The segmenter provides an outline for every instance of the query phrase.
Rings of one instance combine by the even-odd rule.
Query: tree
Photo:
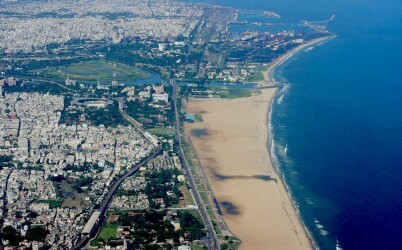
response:
[[[36,226],[28,229],[27,234],[26,236],[29,241],[37,241],[44,242],[46,238],[46,237],[49,233],[49,231],[45,228],[41,226]]]
[[[12,246],[18,246],[21,241],[22,241],[22,237],[18,231],[14,228],[10,226],[5,226],[3,230],[3,240],[8,241],[8,244]]]
[[[229,245],[227,243],[223,243],[221,246],[221,250],[224,250],[229,249]]]
[[[30,218],[35,218],[40,215],[34,211],[28,211],[27,217]]]

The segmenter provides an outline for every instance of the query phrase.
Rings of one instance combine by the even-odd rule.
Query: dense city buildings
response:
[[[13,93],[4,95],[0,100],[1,119],[0,117],[1,131],[0,145],[2,157],[17,164],[17,169],[10,166],[11,170],[4,170],[4,176],[11,173],[8,178],[5,198],[7,215],[4,219],[4,226],[20,227],[25,223],[45,225],[51,233],[46,243],[56,246],[71,247],[77,236],[76,232],[86,222],[82,209],[95,205],[102,197],[115,176],[139,162],[143,158],[148,155],[155,146],[132,126],[106,127],[102,125],[97,127],[85,124],[69,126],[59,123],[64,106],[64,97],[55,95],[30,93]],[[76,201],[69,205],[59,207],[62,196],[66,196],[65,203],[71,195]],[[37,217],[31,218],[32,212],[36,213]],[[69,195],[65,193],[78,193]]]
[[[72,40],[110,41],[117,44],[124,38],[145,37],[154,37],[162,41],[166,39],[173,40],[179,36],[188,37],[197,24],[202,14],[202,9],[192,4],[188,4],[166,0],[162,1],[151,1],[137,0],[133,1],[123,0],[116,1],[108,0],[100,1],[50,1],[40,4],[36,1],[11,1],[1,4],[0,41],[0,46],[6,53],[25,52],[32,52],[45,49],[48,45],[66,43]]]
[[[298,46],[328,35],[326,31],[318,32],[310,27],[309,31],[294,30],[292,26],[270,29],[276,25],[270,22],[281,17],[269,10],[249,11],[214,5],[166,0],[86,0],[68,1],[6,0],[0,2],[0,225],[2,233],[0,247],[26,249],[70,249],[93,248],[118,249],[216,249],[236,249],[240,241],[227,228],[222,216],[221,204],[216,200],[189,137],[183,130],[183,123],[202,123],[202,114],[185,114],[190,99],[240,98],[255,95],[263,88],[278,86],[267,77],[269,63]],[[248,22],[240,18],[249,13],[262,16],[266,22]],[[253,84],[261,89],[240,88],[226,83]]]

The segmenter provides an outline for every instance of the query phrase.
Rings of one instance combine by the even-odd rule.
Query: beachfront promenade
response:
[[[173,97],[172,95],[174,105],[175,119],[175,137],[178,143],[180,157],[182,161],[184,167],[185,173],[188,179],[190,188],[193,194],[194,200],[200,212],[201,217],[207,229],[207,236],[209,244],[209,249],[220,249],[220,245],[219,240],[216,234],[210,218],[204,203],[203,202],[196,186],[196,184],[189,169],[188,163],[184,153],[181,139],[180,124],[179,115],[177,107],[177,86],[174,82],[172,85],[173,89]]]

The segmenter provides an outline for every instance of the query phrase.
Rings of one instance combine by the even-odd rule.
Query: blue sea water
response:
[[[273,149],[278,161],[278,167],[283,174],[294,200],[297,204],[302,218],[318,247],[322,249],[335,249],[338,241],[338,247],[345,249],[402,249],[402,243],[402,0],[284,0],[280,1],[266,0],[217,0],[212,3],[227,5],[239,8],[271,10],[277,11],[282,17],[281,21],[297,22],[301,20],[323,20],[336,13],[336,20],[330,24],[330,30],[337,34],[336,38],[296,54],[276,71],[275,78],[287,83],[285,89],[278,93],[272,110],[272,136],[274,140]]]

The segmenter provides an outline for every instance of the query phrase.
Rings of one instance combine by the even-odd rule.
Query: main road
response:
[[[76,245],[71,248],[72,250],[79,249],[83,248],[91,238],[97,235],[103,223],[104,219],[106,219],[106,213],[108,209],[108,206],[114,194],[124,180],[133,174],[138,171],[139,168],[145,164],[151,159],[158,155],[163,147],[158,146],[151,154],[135,165],[131,168],[122,176],[117,179],[113,184],[111,188],[105,196],[100,206],[96,211],[100,212],[99,220],[92,229],[89,235],[82,236],[82,237],[76,244]]]
[[[209,249],[215,250],[220,249],[220,245],[219,240],[216,234],[215,230],[204,203],[203,202],[199,193],[195,182],[190,171],[184,152],[182,145],[181,138],[179,114],[177,107],[177,86],[173,81],[172,85],[173,89],[173,98],[175,117],[175,136],[178,144],[180,159],[181,157],[185,172],[185,173],[189,181],[190,188],[192,189],[194,195],[194,199],[197,206],[200,212],[203,221],[207,229],[208,233],[207,235],[209,244]]]
[[[220,249],[220,243],[206,209],[205,205],[202,200],[188,166],[184,153],[180,137],[181,136],[180,129],[180,122],[177,107],[177,87],[175,83],[172,84],[173,90],[173,97],[175,117],[175,136],[178,144],[180,157],[181,157],[186,175],[189,181],[190,187],[193,191],[195,202],[200,212],[202,220],[206,226],[208,232],[207,234],[209,249],[215,250]],[[80,240],[70,249],[77,250],[82,248],[87,244],[89,240],[97,235],[106,217],[106,213],[111,199],[118,188],[125,179],[135,173],[140,167],[159,154],[162,149],[161,145],[157,145],[159,146],[147,157],[137,164],[132,167],[127,173],[120,177],[114,182],[112,187],[105,196],[97,211],[101,213],[98,221],[92,229],[90,233],[81,237]],[[138,129],[143,133],[145,132],[138,122],[133,119],[124,112],[124,104],[119,101],[119,109],[123,116]]]
[[[83,235],[80,239],[71,249],[76,250],[83,248],[87,244],[89,240],[97,235],[103,223],[106,218],[106,213],[108,209],[108,206],[114,194],[124,180],[138,171],[139,168],[145,164],[151,159],[157,156],[161,152],[162,148],[161,143],[149,155],[140,162],[131,167],[127,172],[112,183],[112,186],[104,197],[103,200],[98,209],[92,212],[101,212],[98,220],[88,235]],[[133,125],[149,140],[149,138],[145,135],[146,131],[139,125],[139,123],[125,113],[121,100],[117,100],[119,101],[119,109],[125,119],[129,121]]]
[[[7,216],[7,211],[8,213],[7,206],[7,200],[8,200],[7,196],[7,192],[9,179],[12,173],[12,171],[16,168],[12,167],[9,171],[5,180],[5,184],[3,194],[3,204],[1,204],[2,214],[4,216],[0,217],[0,230],[4,229],[3,228],[4,218],[8,217]]]

